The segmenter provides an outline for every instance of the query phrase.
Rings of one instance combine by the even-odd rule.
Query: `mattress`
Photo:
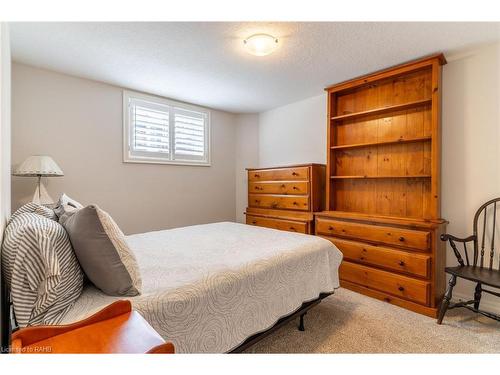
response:
[[[89,316],[116,300],[125,298],[131,301],[133,306],[158,332],[164,339],[173,343],[177,353],[223,353],[232,350],[254,334],[270,328],[281,318],[297,310],[303,302],[318,298],[320,293],[332,292],[339,287],[338,269],[343,255],[332,243],[319,237],[228,222],[221,222],[127,236],[127,241],[135,254],[140,268],[143,282],[142,295],[134,297],[114,297],[106,295],[92,286],[86,286],[81,296],[63,319],[63,324],[71,323]]]

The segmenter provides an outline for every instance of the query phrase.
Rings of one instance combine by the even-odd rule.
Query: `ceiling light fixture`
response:
[[[270,54],[276,50],[278,46],[279,42],[278,38],[268,34],[254,34],[243,41],[245,49],[251,54],[257,56],[265,56]]]

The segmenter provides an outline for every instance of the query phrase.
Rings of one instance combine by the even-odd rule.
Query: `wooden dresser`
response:
[[[338,84],[327,88],[328,98],[326,211],[316,214],[316,234],[329,239],[344,253],[344,259],[340,271],[341,285],[345,287],[430,316],[435,316],[444,291],[445,282],[444,275],[445,249],[439,238],[446,223],[440,216],[440,85],[441,65],[447,63],[442,55],[436,55]]]
[[[246,224],[309,234],[315,233],[313,227],[314,223],[313,212],[324,210],[325,165],[319,164],[304,164],[298,165],[268,168],[247,169],[248,177],[248,207],[246,211]]]

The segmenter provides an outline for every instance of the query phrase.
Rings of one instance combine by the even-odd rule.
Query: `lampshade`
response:
[[[13,175],[18,176],[22,176],[33,177],[42,176],[46,177],[53,176],[64,176],[63,172],[54,160],[50,156],[38,155],[27,157],[27,159],[13,172]]]

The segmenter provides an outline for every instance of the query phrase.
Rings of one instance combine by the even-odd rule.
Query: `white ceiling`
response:
[[[242,23],[188,23],[11,23],[12,53],[15,61],[197,104],[236,113],[259,112],[322,93],[325,86],[425,55],[437,52],[451,53],[500,40],[500,23]],[[243,51],[242,39],[256,32],[267,32],[280,38],[281,46],[273,55],[258,58]]]

